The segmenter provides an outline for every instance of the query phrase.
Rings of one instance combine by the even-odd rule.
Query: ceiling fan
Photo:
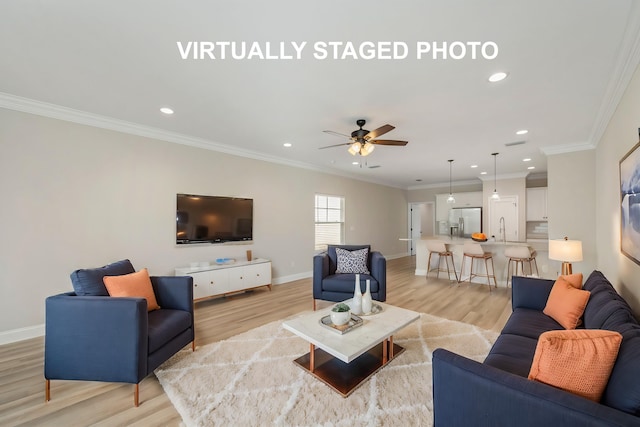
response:
[[[349,147],[348,152],[353,155],[358,154],[362,156],[367,156],[375,149],[375,145],[404,146],[408,144],[408,141],[392,140],[381,140],[376,138],[394,129],[394,126],[387,124],[372,131],[369,131],[363,128],[366,122],[364,119],[359,119],[356,123],[360,128],[360,129],[353,131],[350,136],[336,132],[327,130],[323,131],[323,132],[337,136],[349,138],[350,142],[323,147],[319,148],[322,149],[348,145]]]

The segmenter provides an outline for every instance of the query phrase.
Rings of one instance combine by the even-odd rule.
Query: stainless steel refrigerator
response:
[[[461,237],[471,237],[471,233],[482,232],[482,207],[476,207],[474,208],[451,208],[449,214],[450,235]]]

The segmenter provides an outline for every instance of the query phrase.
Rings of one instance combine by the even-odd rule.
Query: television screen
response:
[[[229,197],[177,194],[176,237],[176,244],[203,243],[218,243],[236,241],[252,241],[253,214],[253,199]]]

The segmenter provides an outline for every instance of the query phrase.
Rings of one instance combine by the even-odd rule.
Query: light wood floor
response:
[[[141,404],[137,409],[133,405],[133,386],[128,384],[64,381],[51,381],[52,401],[44,403],[43,352],[43,337],[0,346],[0,425],[59,426],[177,426],[182,421],[153,374],[140,383]],[[500,331],[511,312],[510,289],[499,288],[490,293],[486,285],[470,284],[452,285],[440,275],[441,279],[414,275],[416,257],[406,257],[388,261],[387,281],[388,285],[387,303],[446,318],[470,323],[486,329]],[[200,302],[196,304],[196,343],[200,346],[230,337],[256,327],[312,308],[311,278],[272,287],[272,292],[265,288],[232,297]],[[325,302],[319,303],[319,307],[328,306]]]

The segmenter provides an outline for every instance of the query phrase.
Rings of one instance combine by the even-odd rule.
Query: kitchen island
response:
[[[493,253],[493,257],[496,279],[499,287],[506,287],[507,265],[507,259],[504,254],[506,248],[512,246],[528,246],[537,251],[536,259],[540,277],[552,279],[558,276],[561,263],[557,261],[549,260],[548,255],[548,240],[532,240],[525,242],[504,242],[492,240],[486,242],[479,242],[485,251]],[[449,250],[453,253],[455,264],[459,277],[465,279],[469,277],[470,260],[466,259],[465,271],[461,273],[464,243],[474,241],[468,238],[441,236],[424,237],[416,242],[416,266],[415,275],[426,275],[428,257],[427,240],[439,240],[449,245]],[[484,263],[475,262],[479,272],[484,272]],[[486,278],[474,277],[474,282],[487,283]],[[433,256],[431,261],[434,268],[437,264],[438,256]],[[527,262],[525,264],[525,274],[529,274]],[[446,277],[447,273],[440,272],[440,277]],[[444,269],[445,264],[444,259],[441,265]],[[435,277],[435,271],[429,275]]]

